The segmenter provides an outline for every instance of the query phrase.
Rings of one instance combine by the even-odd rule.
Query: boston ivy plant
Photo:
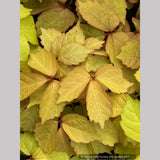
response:
[[[88,159],[96,160],[101,159],[97,156],[103,153],[109,156],[119,156],[124,155],[136,160],[140,160],[140,17],[139,0],[37,0],[21,0],[20,9],[20,132],[20,146],[21,156],[25,157],[31,160],[81,160]]]

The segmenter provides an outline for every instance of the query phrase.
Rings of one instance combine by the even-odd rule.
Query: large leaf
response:
[[[48,154],[52,153],[55,147],[55,141],[56,133],[58,125],[58,122],[53,120],[50,120],[48,121],[44,124],[42,126],[41,122],[37,123],[35,128],[34,130],[35,134],[35,138],[38,143],[38,146],[42,148],[43,152],[48,153]]]
[[[62,128],[60,128],[57,133],[56,137],[55,150],[55,151],[60,152],[65,152],[70,156],[75,155],[75,153],[70,144],[69,138],[68,137],[65,132],[64,132]]]
[[[32,155],[37,148],[38,146],[37,147],[37,142],[35,141],[34,134],[30,132],[24,132],[26,133],[21,133],[20,136],[20,150],[26,155]]]
[[[56,118],[54,117],[59,117],[61,112],[63,111],[65,103],[61,103],[57,105],[56,103],[58,96],[58,90],[60,86],[59,82],[58,81],[54,81],[50,83],[44,93],[41,100],[40,107],[40,112],[39,112],[42,122],[43,125],[47,120],[52,119]]]
[[[85,144],[87,143],[77,143],[73,141],[71,141],[71,144],[78,155],[89,155],[102,153],[106,152],[107,153],[111,153],[110,150],[111,152],[111,147],[105,145],[97,141],[95,141]]]
[[[23,131],[31,131],[32,133],[33,129],[34,131],[35,125],[39,120],[40,122],[39,113],[39,107],[36,105],[31,107],[30,108],[25,110],[22,112],[21,111],[20,118],[20,130]]]
[[[26,71],[20,73],[20,100],[22,100],[28,97],[29,96],[35,91],[39,88],[45,83],[46,83],[47,79],[43,76],[35,73],[25,72]]]
[[[44,28],[55,28],[60,31],[63,32],[65,32],[69,27],[73,25],[76,19],[74,14],[68,9],[61,6],[59,7],[55,7],[57,8],[50,9],[42,13],[38,18],[37,23],[36,21],[37,32],[40,33],[40,29],[41,27]]]
[[[59,93],[59,97],[57,103],[66,102],[70,102],[74,99],[78,98],[79,96],[86,87],[89,82],[91,79],[90,75],[89,75],[85,69],[81,67],[78,67],[76,68],[69,73],[68,74],[62,81],[60,84],[61,86],[58,92]]]
[[[24,18],[30,15],[30,13],[32,10],[33,9],[29,9],[25,8],[21,3],[20,5],[20,19]]]
[[[122,62],[123,64],[130,68],[135,69],[139,68],[140,64],[140,42],[139,40],[135,40],[133,39],[129,41],[122,47],[121,48],[121,53],[116,57],[119,58]]]
[[[113,112],[112,117],[114,117],[118,116],[123,112],[124,106],[126,103],[126,95],[124,94],[119,94],[111,93],[111,97],[113,106],[112,110],[113,108]]]
[[[86,117],[78,115],[79,114],[67,114],[69,115],[65,115],[62,119],[63,123],[62,122],[62,126],[64,130],[70,138],[72,140],[78,143],[82,142],[83,143],[88,143],[95,140],[98,140],[99,138],[96,133],[96,130],[94,128],[92,123],[88,120],[87,119]]]
[[[114,0],[113,1],[109,0],[95,0],[97,1],[91,0],[85,0],[87,1],[81,0],[77,0],[77,6],[80,13],[85,20],[91,25],[101,30],[106,31],[111,31],[115,29],[121,21],[124,23],[126,12],[126,8],[127,6],[125,0],[118,1]],[[119,7],[120,6],[122,7]]]
[[[76,65],[80,63],[81,62],[85,61],[85,60],[89,53],[90,53],[94,50],[90,49],[88,49],[88,48],[79,43],[70,43],[66,45],[65,45],[61,48],[59,52],[58,59],[59,60],[63,62],[68,65]]]
[[[100,124],[101,128],[104,128],[105,121],[109,119],[109,118],[112,114],[112,102],[110,97],[100,85],[97,81],[93,80],[89,83],[89,85],[86,99],[87,105],[87,109],[90,121],[98,122]]]
[[[105,145],[114,146],[114,144],[119,142],[118,137],[119,137],[118,130],[112,121],[109,120],[105,122],[105,125],[103,129],[97,124],[94,124],[94,126],[96,130],[99,137],[101,137],[101,143],[103,143]]]
[[[29,59],[28,64],[31,68],[36,69],[36,70],[41,72],[42,73],[52,77],[56,74],[58,65],[55,57],[52,53],[47,51],[43,49],[41,49],[41,50],[30,54],[30,58]]]
[[[117,93],[123,93],[127,92],[127,90],[130,86],[134,85],[123,78],[122,70],[120,68],[116,67],[111,64],[106,64],[104,65],[99,67],[96,72],[95,74],[96,80],[97,80],[104,85],[109,88],[112,92]]]
[[[37,149],[34,153],[32,157],[34,160],[69,160],[69,155],[68,157],[67,153],[63,152],[58,152],[54,151],[50,154],[48,154],[44,153],[40,147],[38,148]]]
[[[60,31],[59,31],[54,28],[50,28],[46,29],[42,28],[41,29],[42,34],[40,36],[41,42],[44,47],[47,51],[51,51],[51,45],[52,43],[56,38],[61,36],[62,35]]]
[[[120,123],[122,128],[127,136],[134,140],[138,142],[140,142],[140,104],[139,100],[133,100],[128,94],[127,97],[127,102],[124,107],[124,111],[121,115],[122,120],[121,121]]]

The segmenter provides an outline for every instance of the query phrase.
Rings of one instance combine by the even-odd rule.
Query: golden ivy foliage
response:
[[[59,0],[28,0],[21,2],[20,9],[20,81],[20,149],[22,154],[28,156],[35,160],[79,160],[84,158],[77,155],[93,155],[106,152],[111,155],[113,150],[115,154],[134,154],[136,159],[140,159],[140,91],[140,34],[139,1],[135,0]],[[126,14],[131,14],[130,9],[138,10],[130,17]]]

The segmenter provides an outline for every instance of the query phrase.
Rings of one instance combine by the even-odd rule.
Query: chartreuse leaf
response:
[[[134,76],[137,70],[132,69],[126,67],[122,68],[123,73],[123,77],[128,81],[134,84],[132,86],[128,88],[128,94],[134,93],[135,92],[139,92],[140,90],[140,83],[136,80],[135,76]]]
[[[140,68],[134,75],[137,81],[140,82]]]
[[[20,71],[25,71],[32,72],[32,70],[27,64],[27,62],[21,61],[20,62]]]
[[[39,104],[40,104],[42,96],[43,95],[45,90],[47,86],[47,84],[44,84],[43,86],[39,88],[34,92],[30,95],[30,100],[28,105],[27,108],[29,108],[34,105]]]
[[[30,132],[24,132],[26,133],[21,133],[20,136],[20,150],[26,155],[32,155],[37,148],[38,146],[37,147],[37,142],[35,141],[34,134]]]
[[[41,49],[41,50],[30,54],[30,58],[29,59],[28,64],[30,67],[39,71],[42,73],[52,77],[56,74],[58,65],[57,64],[56,58],[55,57],[52,53],[47,51],[43,49]]]
[[[49,120],[47,121],[43,124],[40,123],[42,122],[37,123],[34,130],[35,134],[35,138],[38,143],[38,145],[43,151],[44,152],[50,154],[52,153],[55,147],[55,140],[58,124],[58,122],[53,120]]]
[[[35,73],[27,72],[24,71],[20,73],[20,100],[22,100],[28,97],[29,96],[35,91],[39,88],[45,83],[46,83],[47,79],[43,76]]]
[[[119,94],[111,93],[110,95],[112,100],[113,108],[112,106],[113,113],[111,117],[115,117],[120,115],[123,111],[124,106],[126,103],[126,95],[124,94]]]
[[[30,15],[30,12],[33,10],[31,9],[25,8],[21,3],[20,6],[20,19],[24,18]]]
[[[27,16],[27,17],[20,20],[20,36],[22,35],[31,43],[35,45],[38,45],[37,33],[36,32],[34,21],[32,16]]]
[[[41,29],[42,34],[40,35],[41,43],[44,47],[44,49],[48,50],[46,51],[51,51],[51,45],[52,43],[56,38],[61,36],[62,34],[62,33],[54,28],[50,28],[46,29],[42,28]]]
[[[69,115],[65,115],[62,119],[63,122],[62,125],[63,128],[66,133],[70,138],[72,140],[78,143],[88,143],[95,140],[99,140],[99,137],[97,136],[95,128],[94,128],[92,123],[88,120],[87,119],[86,117],[78,115],[79,114],[67,114]]]
[[[77,143],[73,141],[71,141],[71,144],[77,154],[78,155],[82,155],[80,154],[84,155],[87,154],[85,155],[97,154],[106,152],[107,153],[112,153],[110,152],[112,148],[101,143],[97,141],[95,141],[88,143]]]
[[[135,160],[140,160],[140,156],[141,155],[137,156]]]
[[[65,32],[69,27],[73,25],[76,20],[75,15],[68,9],[61,6],[58,6],[52,9],[50,9],[42,13],[38,18],[37,23],[36,21],[37,32],[40,33],[40,28],[54,28],[62,32]]]
[[[65,104],[66,103],[61,103],[57,105],[56,103],[58,96],[58,90],[60,86],[59,82],[58,81],[54,81],[50,83],[46,89],[42,97],[40,105],[40,110],[39,114],[41,118],[42,124],[44,124],[47,120],[52,119],[56,118],[54,117],[59,117],[61,112],[63,111]]]
[[[104,128],[105,121],[109,119],[109,118],[112,114],[112,102],[110,97],[100,85],[97,81],[93,80],[89,83],[89,85],[86,99],[87,105],[87,109],[90,121],[98,122],[100,124],[101,128]]]
[[[30,47],[27,40],[25,36],[21,35],[20,38],[20,61],[22,61],[26,62],[28,59],[28,55],[30,51]]]
[[[87,24],[81,24],[81,27],[83,30],[86,38],[93,37],[100,39],[98,40],[103,40],[105,37],[105,33],[104,32],[93,27]]]
[[[117,56],[120,54],[121,50],[121,47],[125,45],[125,44],[129,39],[129,35],[127,33],[123,32],[116,32],[112,34],[110,34],[108,35],[106,44],[105,49],[106,47],[106,53],[109,57],[111,61],[114,65],[119,67],[123,67],[122,63],[118,58],[117,60]]]
[[[59,97],[57,101],[58,104],[62,102],[70,102],[75,99],[79,97],[79,96],[86,87],[89,82],[91,79],[90,75],[88,73],[84,68],[80,67],[77,67],[75,68],[69,73],[68,74],[62,81],[60,84],[61,86],[58,92],[59,93]]]
[[[65,152],[70,156],[75,155],[75,153],[70,144],[69,139],[65,132],[64,132],[62,128],[60,128],[57,133],[56,138],[55,147],[55,151],[60,152]]]
[[[111,64],[106,64],[101,66],[97,69],[97,70],[95,74],[95,79],[97,80],[104,85],[109,88],[112,92],[117,93],[123,93],[127,92],[127,90],[130,86],[134,85],[123,78],[122,70],[120,68],[116,67]]]
[[[68,157],[67,153],[63,152],[58,152],[54,151],[50,154],[44,153],[40,147],[38,148],[37,149],[33,154],[32,158],[35,160],[69,160],[69,155]]]
[[[32,132],[34,128],[36,123],[39,121],[40,121],[39,114],[39,107],[36,105],[29,108],[30,109],[25,109],[22,113],[21,111],[20,118],[20,130],[23,131],[30,131]]]
[[[85,67],[88,72],[92,72],[90,71],[95,72],[101,65],[105,64],[108,64],[109,63],[109,59],[108,61],[107,57],[103,56],[93,55],[89,55],[86,60],[86,61],[80,64],[80,66],[81,66]]]
[[[103,46],[101,45],[106,41],[101,41],[97,38],[96,38],[90,37],[92,38],[87,38],[85,41],[85,46],[90,49],[99,49]]]
[[[127,97],[127,102],[124,107],[124,112],[122,112],[121,117],[122,119],[120,123],[122,128],[127,136],[132,139],[138,142],[140,142],[140,104],[139,100],[133,100],[128,94]]]
[[[116,57],[121,60],[123,64],[132,69],[136,69],[139,68],[140,64],[140,41],[138,40],[133,39],[129,41],[126,43],[127,44],[121,47],[121,53]]]
[[[89,53],[90,53],[94,50],[90,49],[89,49],[81,44],[82,43],[78,43],[74,42],[75,43],[70,43],[66,45],[65,45],[60,49],[58,57],[58,60],[63,62],[68,65],[76,65],[80,63],[81,62],[85,61],[85,60]]]
[[[97,1],[91,0],[85,0],[87,1],[82,0],[78,0],[77,2],[77,6],[80,13],[85,20],[91,25],[101,30],[106,31],[111,31],[115,29],[121,21],[124,23],[126,12],[126,8],[127,6],[125,0],[122,0],[121,2],[114,0],[113,1],[109,0],[95,0]],[[118,7],[121,6],[120,8]],[[113,18],[110,18],[111,17]]]
[[[119,142],[118,138],[119,136],[118,130],[112,121],[108,120],[109,121],[106,121],[103,129],[98,125],[100,124],[94,124],[94,126],[96,130],[98,135],[101,139],[102,140],[100,140],[102,144],[107,145],[112,147],[113,145],[114,147],[114,144]]]

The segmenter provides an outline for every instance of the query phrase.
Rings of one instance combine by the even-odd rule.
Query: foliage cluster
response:
[[[77,160],[85,158],[78,155],[84,156],[105,153],[108,155],[135,155],[131,159],[140,160],[140,58],[140,17],[139,0],[21,0],[20,9],[20,132],[20,144],[21,156],[29,156],[28,159],[33,160]],[[98,159],[98,157],[87,158],[90,159]]]

